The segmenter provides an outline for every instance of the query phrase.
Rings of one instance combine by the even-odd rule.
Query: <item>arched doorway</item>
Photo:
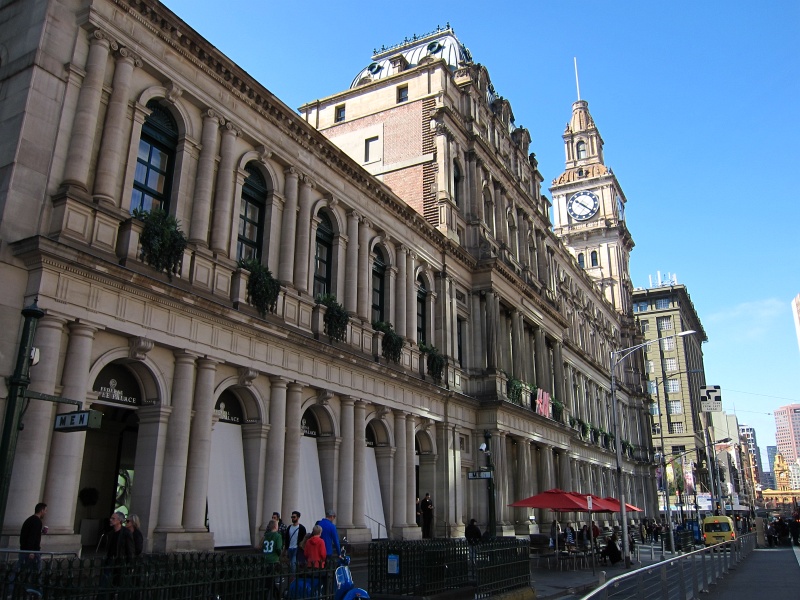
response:
[[[366,439],[365,462],[365,488],[366,496],[365,509],[366,523],[371,532],[372,539],[379,539],[388,537],[383,499],[384,493],[389,491],[382,488],[378,468],[378,460],[375,448],[379,446],[381,438],[385,437],[385,433],[382,427],[376,432],[373,420],[366,425],[365,434]],[[388,449],[388,445],[384,443],[382,447]]]
[[[241,426],[245,423],[245,415],[240,400],[232,390],[227,389],[220,394],[215,405],[215,415],[217,419],[212,431],[209,481],[207,501],[209,531],[213,533],[215,547],[251,546],[248,512],[244,454]]]
[[[319,455],[318,440],[324,433],[315,410],[311,407],[304,412],[301,421],[302,436],[300,449],[301,457],[300,492],[298,506],[287,510],[298,510],[301,514],[301,521],[309,532],[314,523],[325,516],[325,505]]]
[[[93,382],[92,389],[98,398],[91,405],[92,409],[102,413],[101,429],[87,430],[80,479],[75,528],[81,535],[81,543],[94,549],[107,525],[109,514],[118,510],[130,514],[134,488],[136,484],[136,464],[139,423],[137,412],[144,398],[142,382],[139,376],[124,363],[112,362],[104,367]]]

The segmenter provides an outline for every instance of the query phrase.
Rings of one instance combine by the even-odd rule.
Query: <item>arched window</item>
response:
[[[590,256],[591,266],[596,268],[599,264],[598,258],[598,254],[596,251],[592,251]]]
[[[427,343],[427,328],[426,309],[425,311],[428,292],[425,286],[425,283],[422,277],[418,277],[417,281],[418,285],[417,302],[417,344]]]
[[[329,218],[325,213],[321,213],[316,235],[315,267],[314,274],[314,297],[325,294],[331,293],[331,283],[333,242],[334,232],[333,227]]]
[[[386,265],[384,255],[380,248],[376,248],[375,253],[375,258],[372,269],[372,323],[385,321],[385,283]]]
[[[578,262],[580,268],[585,268],[585,257],[583,253],[579,253],[577,258]]]
[[[587,155],[586,148],[586,144],[583,140],[576,143],[576,155],[578,160],[586,159]]]
[[[140,209],[148,212],[155,209],[169,210],[169,199],[174,171],[174,163],[178,138],[177,124],[169,111],[156,100],[148,101],[147,107],[151,112],[143,124],[139,144],[131,203],[131,212]]]
[[[267,185],[263,176],[253,163],[249,163],[244,167],[248,175],[243,183],[239,220],[237,250],[237,259],[260,259],[263,245],[264,216],[268,191]]]
[[[456,207],[460,208],[461,195],[462,175],[460,168],[457,162],[453,161],[453,200],[456,206]]]

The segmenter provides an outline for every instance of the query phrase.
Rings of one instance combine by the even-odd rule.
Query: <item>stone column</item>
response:
[[[287,407],[287,381],[279,377],[271,377],[270,408],[270,429],[267,444],[267,457],[283,457],[285,453],[286,419]],[[283,502],[283,486],[284,464],[282,460],[275,460],[270,471],[269,477],[265,479],[264,502],[262,513],[262,525],[261,530],[265,530],[274,511],[280,512]]]
[[[517,442],[517,462],[514,477],[514,492],[512,501],[518,501],[529,497],[534,494],[530,493],[531,485],[531,480],[530,445],[526,439],[519,439]],[[513,509],[514,519],[517,526],[515,529],[523,531],[528,522],[529,509],[523,507]]]
[[[310,238],[311,224],[314,184],[308,177],[304,177],[300,188],[299,211],[297,222],[296,253],[296,261],[294,267],[294,285],[299,292],[306,293],[309,289],[309,255],[311,248]]]
[[[214,389],[217,362],[207,358],[197,360],[197,374],[194,399],[194,410],[189,437],[189,458],[187,466],[183,521],[184,529],[188,532],[206,532],[205,520],[208,491],[214,404]]]
[[[416,310],[417,304],[415,269],[415,264],[416,256],[409,250],[406,256],[406,329],[405,336],[413,343],[417,343],[417,324],[416,320],[417,316]]]
[[[295,246],[295,236],[297,221],[298,197],[298,173],[292,168],[287,168],[285,172],[285,198],[281,226],[280,258],[278,279],[285,285],[293,285]]]
[[[395,314],[396,322],[394,323],[395,331],[403,337],[407,337],[406,319],[407,315],[406,303],[407,297],[407,275],[406,250],[404,246],[398,245],[396,249],[397,278],[396,283],[396,291],[395,295],[396,301],[396,307]]]
[[[267,468],[266,456],[267,452],[266,443],[268,436],[269,426],[261,422],[242,424],[242,436],[247,497],[249,529],[253,543],[257,544],[260,540],[258,529],[261,522],[263,501],[263,491]]]
[[[190,427],[192,408],[192,391],[195,386],[195,356],[182,350],[175,352],[175,359],[171,398],[172,404],[172,412],[169,418],[169,433],[167,437],[162,478],[162,491],[165,501],[161,504],[157,528],[162,531],[183,531],[182,521]]]
[[[498,368],[497,355],[498,346],[497,337],[499,325],[499,299],[496,293],[492,292],[487,292],[486,299],[486,318],[487,362],[487,368],[492,369]]]
[[[371,225],[368,220],[364,220],[361,225],[359,232],[358,265],[358,316],[367,323],[371,323],[371,286],[372,266],[370,260],[370,239],[372,235]]]
[[[512,313],[513,366],[513,372],[515,377],[521,380],[525,380],[524,367],[524,361],[523,338],[522,331],[523,329],[522,316],[518,309],[514,309]]]
[[[209,109],[204,112],[200,152],[195,182],[194,197],[190,226],[190,242],[204,246],[208,246],[209,232],[209,223],[211,212],[212,191],[216,162],[220,123],[219,115],[214,111]]]
[[[216,185],[212,221],[211,249],[224,256],[229,256],[230,243],[229,236],[232,225],[232,210],[235,170],[235,149],[236,139],[240,134],[240,130],[230,122],[226,122],[222,129],[222,138],[220,148],[221,157]]]
[[[337,526],[347,529],[353,526],[354,466],[354,430],[355,426],[354,417],[354,398],[342,395],[340,404],[341,418],[341,442],[339,458],[338,502],[337,511]]]
[[[88,178],[93,147],[96,133],[105,76],[110,48],[116,49],[117,45],[108,38],[104,32],[96,30],[90,34],[90,44],[85,76],[79,93],[65,167],[63,184],[75,186],[88,193]],[[48,508],[48,520],[52,525],[55,505]]]
[[[394,457],[394,499],[392,526],[397,536],[402,537],[402,530],[407,526],[406,493],[408,485],[407,480],[407,459],[405,426],[406,428],[406,412],[394,410],[394,435],[396,451]]]
[[[484,334],[483,317],[485,304],[482,300],[480,293],[473,293],[471,297],[472,298],[471,325],[470,329],[471,351],[472,360],[468,365],[470,368],[481,369],[485,368]]]
[[[562,353],[562,343],[557,341],[553,345],[553,359],[554,381],[554,397],[567,407],[564,387],[564,369]]]
[[[74,530],[76,503],[84,450],[85,432],[72,432],[70,433],[53,433],[49,457],[44,497],[50,499],[48,510],[47,522],[52,534],[73,534]],[[88,380],[94,336],[98,328],[72,321],[69,325],[69,341],[63,369],[61,396],[84,403],[90,384]],[[58,414],[74,411],[76,406],[61,404],[58,408]]]
[[[139,425],[134,465],[136,482],[132,489],[131,510],[135,510],[141,520],[141,525],[146,542],[152,544],[152,533],[157,523],[161,501],[169,502],[173,499],[162,495],[163,471],[169,418],[172,411],[172,407],[161,405],[139,407],[137,414]]]
[[[344,307],[351,316],[355,316],[358,309],[358,279],[359,235],[359,223],[362,217],[355,211],[350,211],[347,215],[347,234],[348,240],[346,250],[345,289]]]
[[[365,512],[366,508],[366,494],[365,490],[366,482],[366,438],[365,425],[366,403],[362,400],[356,400],[354,406],[354,436],[353,471],[354,475],[353,484],[353,525],[358,528],[366,528]]]
[[[290,514],[292,510],[296,510],[300,499],[300,475],[302,467],[300,463],[301,441],[303,434],[301,426],[302,414],[302,395],[303,385],[295,382],[288,385],[286,406],[285,437],[283,460],[284,464],[283,491],[281,514]],[[278,484],[274,480],[272,484]]]
[[[550,392],[550,381],[551,381],[549,365],[547,359],[547,351],[544,331],[539,325],[534,330],[537,386],[546,391]]]
[[[563,450],[559,454],[561,477],[561,483],[563,491],[574,491],[569,454],[567,450]]]
[[[415,488],[416,470],[415,459],[416,455],[415,450],[415,419],[413,415],[409,414],[405,421],[406,429],[406,454],[407,452],[406,465],[407,472],[406,479],[405,499],[406,513],[406,523],[410,526],[416,525],[416,503]]]
[[[389,536],[389,530],[394,522],[393,511],[394,496],[395,492],[394,465],[395,448],[387,446],[380,446],[375,448],[375,452],[383,507],[385,520],[387,525],[387,530],[383,535]]]
[[[127,160],[126,135],[130,128],[127,112],[129,102],[130,88],[134,67],[141,67],[143,62],[127,48],[121,48],[117,54],[113,82],[113,88],[106,113],[104,129],[97,163],[94,190],[95,199],[117,206],[121,203],[118,194],[120,182],[120,175],[124,172],[120,167]]]
[[[54,419],[55,404],[37,400],[31,400],[21,422],[26,426],[19,433],[13,469],[10,482],[6,523],[16,536],[25,519],[32,513],[32,507],[43,499],[46,468]],[[52,395],[55,391],[66,320],[45,314],[38,322],[35,335],[35,345],[40,351],[41,360],[38,365],[31,367],[29,390]],[[58,436],[70,434],[54,434]]]

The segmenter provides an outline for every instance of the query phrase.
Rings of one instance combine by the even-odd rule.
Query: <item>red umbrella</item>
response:
[[[586,501],[568,492],[555,488],[507,505],[513,507],[520,507],[552,509],[552,510],[569,512],[573,511],[578,512],[586,509]]]
[[[603,499],[603,500],[616,505],[612,512],[620,512],[620,505],[619,500],[612,497],[607,497]],[[626,511],[631,512],[643,512],[643,510],[633,505],[626,503]]]
[[[584,494],[576,492],[571,493],[581,499],[584,507],[588,506],[588,498],[592,497],[592,510],[590,511],[586,508],[583,509],[582,512],[614,512],[619,509],[619,504],[617,501],[616,506],[606,498],[607,499],[601,498],[592,494]]]

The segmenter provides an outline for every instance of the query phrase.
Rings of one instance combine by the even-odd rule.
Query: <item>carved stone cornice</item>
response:
[[[240,386],[249,387],[251,386],[253,382],[259,374],[258,370],[247,367],[243,367],[238,369],[238,383]]]

